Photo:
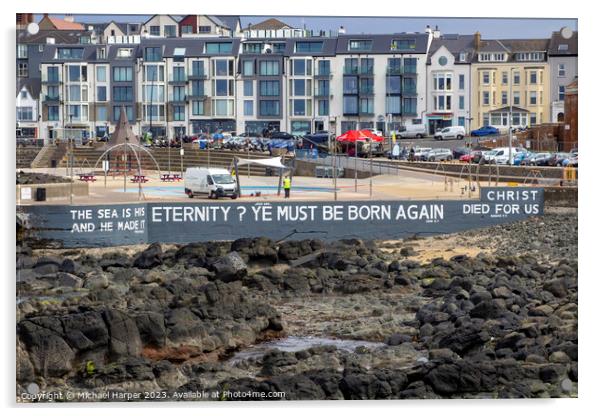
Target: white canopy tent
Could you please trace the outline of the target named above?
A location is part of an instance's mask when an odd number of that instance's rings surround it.
[[[279,179],[278,190],[277,194],[280,195],[282,184],[282,178],[284,170],[290,170],[292,173],[292,168],[287,166],[282,163],[281,157],[276,157],[261,159],[246,159],[234,157],[234,168],[236,177],[237,187],[237,191],[239,198],[241,195],[241,191],[238,168],[240,166],[255,164],[271,168],[279,169]]]

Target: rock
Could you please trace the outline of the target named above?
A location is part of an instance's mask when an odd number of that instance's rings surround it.
[[[559,298],[566,297],[568,293],[567,290],[566,284],[564,279],[555,279],[547,281],[543,284],[543,289],[551,293],[555,296]]]
[[[108,275],[104,272],[95,271],[88,274],[85,279],[82,287],[91,290],[104,289],[108,287],[109,283]]]
[[[511,298],[513,295],[512,291],[506,287],[505,286],[501,286],[501,287],[494,288],[492,292],[494,297],[499,298]]]
[[[392,346],[396,346],[406,342],[410,342],[412,341],[412,337],[408,335],[399,333],[394,333],[396,334],[393,334],[386,340],[386,344]]]
[[[83,280],[79,277],[70,273],[66,272],[59,272],[56,276],[55,285],[58,287],[67,287],[77,289],[83,287]]]
[[[546,304],[542,305],[541,305],[534,308],[529,311],[529,315],[534,316],[549,316],[554,312],[554,308]]]
[[[471,317],[475,318],[488,319],[492,319],[498,317],[500,312],[496,305],[490,300],[483,300],[474,307],[469,313]]]
[[[75,357],[75,353],[61,336],[59,332],[38,325],[29,320],[19,322],[19,335],[29,353],[30,358],[36,373],[43,377],[61,377],[68,373],[72,370]]]
[[[448,395],[458,391],[460,379],[460,374],[456,366],[449,364],[442,364],[430,371],[425,378],[425,382],[432,386],[434,391],[441,394]]]
[[[231,250],[240,254],[245,261],[254,260],[267,260],[274,264],[278,261],[278,252],[272,240],[264,237],[259,237],[257,238],[243,238],[236,240],[232,243]]]
[[[157,347],[163,347],[166,343],[166,331],[163,314],[156,312],[147,311],[138,314],[135,316],[135,320],[140,336],[141,342],[145,345],[149,345]]]
[[[162,249],[161,244],[156,242],[149,245],[147,249],[138,254],[134,259],[133,266],[137,268],[143,269],[147,269],[155,267],[163,263],[163,253]]]
[[[76,266],[75,262],[71,259],[67,258],[65,258],[61,263],[59,268],[61,272],[73,274],[76,272]]]
[[[134,320],[126,314],[117,310],[108,309],[102,312],[103,317],[106,323],[109,334],[109,350],[112,356],[116,357],[125,356],[136,356],[140,355],[142,348],[142,344],[137,326]]]
[[[550,364],[544,366],[540,368],[539,372],[539,376],[541,380],[547,383],[556,383],[566,372],[565,367],[560,364]]]
[[[556,352],[551,353],[548,359],[551,363],[569,363],[571,360],[569,356],[565,353],[562,351],[556,351]]]
[[[572,392],[574,387],[573,388],[573,383],[570,379],[566,378],[561,381],[561,389],[564,393],[568,393],[567,394]]]
[[[400,249],[399,254],[404,257],[407,257],[414,256],[417,254],[413,247],[411,246],[407,246],[409,247],[404,247]]]
[[[214,271],[217,278],[225,282],[229,282],[242,279],[247,275],[247,266],[241,256],[236,252],[231,252],[226,255],[221,257],[211,264],[210,270]]]
[[[109,333],[105,322],[100,313],[93,311],[86,312],[67,315],[61,318],[62,325],[65,333],[65,338],[73,349],[80,352],[89,350],[100,349],[105,349],[109,341]]]

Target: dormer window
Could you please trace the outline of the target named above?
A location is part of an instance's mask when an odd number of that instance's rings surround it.
[[[461,62],[465,62],[466,60],[466,54],[465,52],[461,52],[459,55],[459,61]]]
[[[416,47],[416,40],[414,39],[396,39],[391,42],[391,50],[414,50]]]
[[[119,58],[128,58],[132,57],[133,49],[129,48],[120,48],[117,50],[117,54],[116,57]]]
[[[99,48],[97,51],[97,58],[100,59],[105,59],[106,57],[106,49],[104,48]]]
[[[502,62],[506,61],[506,54],[504,53],[480,53],[479,56],[479,62]]]
[[[558,47],[558,51],[568,51],[568,44],[559,44]]]
[[[520,52],[522,53],[517,53],[516,56],[517,61],[543,61],[544,57],[544,53],[542,52]]]
[[[348,46],[348,51],[371,51],[372,49],[372,40],[350,40]]]

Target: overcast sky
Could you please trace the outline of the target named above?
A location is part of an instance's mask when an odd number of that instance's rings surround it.
[[[577,31],[577,19],[537,19],[527,18],[523,19],[511,18],[507,19],[497,18],[448,18],[408,17],[306,17],[276,16],[241,16],[242,26],[246,27],[249,23],[253,24],[271,17],[275,17],[294,27],[304,27],[315,30],[337,30],[340,26],[344,26],[348,33],[372,33],[423,32],[427,24],[433,27],[438,26],[442,33],[449,33],[470,34],[479,30],[484,38],[540,38],[549,37],[552,31],[558,30],[565,25]],[[147,15],[76,15],[75,20],[81,22],[103,22],[113,20],[121,22],[142,22],[151,17]],[[36,15],[38,22],[42,15]]]

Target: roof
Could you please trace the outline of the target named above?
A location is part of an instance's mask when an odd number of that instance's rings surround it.
[[[564,38],[559,30],[558,32],[553,32],[553,33],[549,43],[548,54],[550,56],[578,56],[578,32],[574,31],[569,39]],[[559,49],[560,45],[566,45],[563,49]]]
[[[547,51],[548,47],[549,39],[494,39],[490,40],[481,40],[478,50],[480,52],[504,52],[511,53],[524,52]]]
[[[221,15],[219,16],[214,16],[224,23],[227,27],[234,31],[236,30],[237,26],[241,26],[240,20],[240,16],[226,15]]]
[[[102,47],[107,45],[85,44],[80,44],[76,45],[72,44],[50,44],[45,47],[41,57],[40,62],[44,63],[55,62],[92,62],[97,61],[97,50]],[[58,48],[79,48],[84,49],[83,56],[81,59],[54,59]],[[102,59],[101,62],[106,62],[108,59]]]
[[[463,62],[458,62],[460,53],[466,53],[465,63],[469,63],[472,61],[474,54],[474,35],[465,35],[445,34],[440,37],[432,40],[428,55],[427,64],[430,64],[430,59],[432,55],[438,51],[441,47],[445,47],[454,57],[456,63],[461,63]]]
[[[75,22],[71,22],[66,20],[55,17],[46,16],[45,18],[49,20],[57,30],[85,30],[84,26],[80,23]]]
[[[41,78],[23,78],[17,80],[16,89],[16,94],[17,96],[24,86],[29,92],[32,97],[33,98],[38,100],[41,88]]]
[[[55,43],[66,44],[80,44],[80,36],[91,35],[92,32],[88,31],[74,30],[41,30],[36,34],[31,34],[26,30],[17,30],[17,43],[22,44],[47,44],[47,38],[51,38],[55,39]]]
[[[529,113],[529,110],[523,108],[515,105],[513,106],[512,107],[512,112],[525,113]],[[509,106],[505,106],[489,111],[490,112],[510,112],[511,107]]]
[[[171,19],[176,23],[177,23],[182,19],[178,18],[177,18],[171,15],[162,15],[156,14],[152,16],[151,16],[148,20],[142,23],[141,26],[145,26],[146,25],[155,18],[161,16],[165,16]]]
[[[366,54],[377,54],[412,53],[423,54],[427,53],[428,37],[427,33],[398,33],[396,34],[350,34],[338,36],[336,54],[349,54],[353,55]],[[348,45],[350,40],[372,40],[372,49],[369,51],[348,51]],[[415,48],[404,50],[391,50],[391,45],[394,40],[415,40]]]
[[[255,30],[275,30],[291,28],[293,27],[275,18],[270,18],[268,19],[253,25],[250,25],[248,29]]]

